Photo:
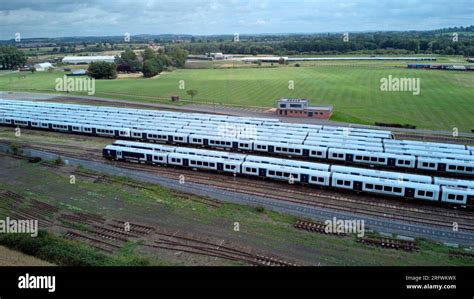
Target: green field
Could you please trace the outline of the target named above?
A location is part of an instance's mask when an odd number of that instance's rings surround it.
[[[470,72],[404,69],[387,63],[341,64],[343,63],[327,63],[321,64],[279,67],[202,69],[182,69],[169,73],[165,73],[156,78],[148,79],[138,78],[107,81],[97,81],[96,96],[147,102],[171,103],[161,98],[178,95],[185,99],[190,99],[185,90],[194,89],[198,90],[198,94],[193,100],[197,102],[209,102],[247,106],[275,107],[275,99],[283,97],[308,98],[315,105],[334,105],[335,111],[332,120],[337,121],[371,124],[375,122],[390,122],[416,125],[420,128],[446,130],[451,131],[455,127],[467,133],[474,129],[474,73]],[[26,78],[19,78],[17,74],[0,76],[0,90],[54,91],[55,77],[63,77],[63,72],[25,74]],[[380,79],[390,76],[401,78],[420,78],[420,95],[414,95],[410,92],[384,92],[380,90]],[[179,89],[180,80],[184,81],[186,89]],[[294,81],[294,89],[288,89],[290,80]],[[406,65],[400,61],[398,65]]]

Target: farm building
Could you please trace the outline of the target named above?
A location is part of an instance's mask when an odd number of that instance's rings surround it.
[[[277,109],[277,114],[282,116],[301,117],[311,117],[321,119],[328,119],[332,116],[333,108],[332,106],[309,106],[309,101],[306,99],[279,99]]]
[[[34,65],[34,68],[38,71],[46,71],[51,68],[52,69],[54,69],[54,67],[51,63],[47,62],[43,62],[45,63],[39,63]]]
[[[111,63],[115,62],[115,56],[67,56],[62,59],[62,63],[69,64],[88,64],[92,62],[95,62],[102,61]]]

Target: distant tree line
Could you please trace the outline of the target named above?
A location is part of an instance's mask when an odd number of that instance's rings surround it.
[[[238,43],[232,40],[222,41],[198,40],[180,45],[192,54],[201,54],[209,52],[220,52],[232,54],[245,54],[250,55],[267,54],[284,55],[307,54],[334,54],[357,53],[418,54],[429,54],[452,55],[474,56],[474,35],[470,32],[474,32],[474,26],[458,27],[433,31],[417,32],[413,31],[403,32],[391,32],[359,33],[349,34],[345,41],[343,34],[288,35],[284,36],[257,36],[242,38]]]

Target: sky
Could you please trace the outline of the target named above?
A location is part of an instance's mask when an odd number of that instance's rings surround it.
[[[202,35],[225,34],[303,33],[339,32],[425,30],[459,26],[468,26],[474,24],[474,0],[293,0],[131,0],[0,0],[0,39],[13,39],[16,33],[20,33],[22,38],[80,36],[103,36],[131,34],[184,34]]]

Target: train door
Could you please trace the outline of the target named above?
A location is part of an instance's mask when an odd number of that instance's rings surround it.
[[[445,172],[446,170],[446,163],[438,163],[438,171],[440,171]]]
[[[391,166],[395,166],[396,160],[397,159],[392,158],[388,158],[388,164],[386,165]]]
[[[168,135],[168,142],[172,143],[173,141],[173,136],[172,135]]]
[[[354,155],[352,154],[346,154],[346,161],[352,162],[354,158]]]
[[[274,151],[274,146],[269,145],[268,147],[268,151],[269,153],[273,153]]]
[[[405,197],[410,198],[414,198],[415,189],[413,188],[405,188]]]
[[[467,198],[466,205],[469,207],[474,207],[474,196],[470,195],[468,195]]]
[[[308,112],[308,117],[313,117],[313,112]]]
[[[217,170],[219,171],[223,171],[224,168],[223,163],[217,163]]]
[[[358,191],[362,191],[362,182],[358,181],[354,181],[353,188],[354,190]]]
[[[152,163],[152,155],[148,154],[146,156],[146,162],[148,163]]]
[[[121,151],[117,151],[116,153],[117,159],[122,159],[122,152]]]
[[[96,133],[96,129],[94,128],[92,128],[92,134],[95,135]]]
[[[238,142],[232,142],[232,147],[233,149],[237,149],[238,147]]]
[[[189,167],[189,159],[184,158],[183,161],[183,166],[187,167],[188,165]]]
[[[119,136],[119,130],[114,130],[115,134],[114,132],[114,136],[118,138]]]
[[[68,125],[68,131],[71,132],[72,132],[72,125]]]
[[[301,174],[301,182],[304,183],[309,183],[309,175],[305,174]]]
[[[209,140],[205,138],[203,140],[203,145],[208,146],[209,144]]]
[[[266,177],[266,169],[260,168],[259,169],[259,176]]]
[[[303,155],[304,157],[308,157],[309,155],[309,150],[307,149],[303,149]]]

